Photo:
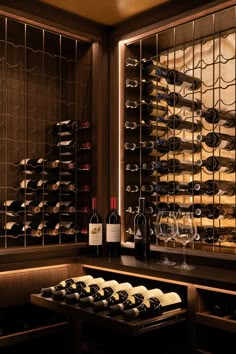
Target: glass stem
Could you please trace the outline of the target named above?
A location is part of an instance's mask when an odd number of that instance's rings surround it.
[[[183,265],[184,265],[188,264],[186,262],[186,244],[183,244]]]
[[[167,248],[167,241],[165,241],[165,254],[164,259],[167,260],[168,260],[167,251],[168,251]]]

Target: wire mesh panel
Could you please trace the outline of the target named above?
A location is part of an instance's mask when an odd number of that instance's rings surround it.
[[[125,44],[125,92],[124,143],[125,171],[124,176],[125,192],[124,196],[126,241],[134,241],[133,221],[137,208],[139,195],[146,197],[146,212],[151,215],[152,243],[156,243],[155,227],[156,215],[159,210],[187,210],[193,212],[198,230],[198,238],[188,244],[189,248],[218,253],[235,253],[236,239],[236,191],[235,176],[236,166],[235,162],[236,148],[235,131],[236,127],[235,112],[235,41],[235,8],[232,7],[157,33]],[[173,240],[169,245],[175,248],[181,246]],[[162,245],[161,241],[157,238],[157,246]]]
[[[87,217],[90,199],[92,162],[91,153],[91,67],[92,58],[91,44],[53,32],[2,16],[0,20],[0,75],[1,79],[0,96],[1,105],[0,154],[0,180],[1,226],[0,247],[5,248],[21,246],[73,243],[84,241],[87,237]]]

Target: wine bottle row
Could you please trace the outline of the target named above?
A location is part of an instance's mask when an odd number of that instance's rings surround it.
[[[145,214],[156,215],[160,211],[167,211],[165,212],[171,211],[188,212],[192,212],[195,218],[221,219],[225,218],[234,219],[236,218],[236,206],[233,204],[224,204],[218,203],[210,204],[197,203],[185,204],[161,202],[156,203],[158,204],[151,203],[151,205],[144,206],[143,210],[144,210]],[[135,205],[129,207],[126,209],[128,213],[135,213],[139,211],[139,207]]]
[[[86,275],[80,277],[65,279],[58,284],[50,287],[41,289],[41,297],[49,297],[57,301],[64,301],[69,304],[74,304],[82,308],[90,307],[96,313],[106,310],[108,315],[112,317],[121,314],[125,320],[131,320],[137,318],[146,318],[161,315],[167,311],[181,309],[183,306],[183,302],[180,296],[175,291],[164,293],[161,289],[157,288],[148,289],[142,285],[134,286],[128,282],[118,283],[115,279],[105,281],[102,277],[95,278],[90,275]]]

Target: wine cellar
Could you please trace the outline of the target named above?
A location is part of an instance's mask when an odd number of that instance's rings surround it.
[[[183,1],[165,0],[138,14],[112,24],[104,9],[101,23],[91,18],[94,8],[85,2],[90,17],[68,11],[66,2],[50,0],[29,1],[2,0],[0,4],[0,68],[1,76],[0,99],[1,104],[0,161],[0,290],[2,297],[0,308],[0,354],[32,353],[39,354],[107,354],[124,352],[170,354],[233,354],[236,329],[236,279],[235,275],[236,235],[236,34],[236,0]],[[197,235],[185,246],[173,238],[166,244],[158,235],[157,213],[161,211],[190,211],[197,225]],[[135,219],[142,207],[148,224],[150,252],[148,259],[137,258],[135,244],[136,226]],[[188,268],[180,268],[183,257],[187,257]],[[136,7],[126,2],[124,14]],[[172,265],[162,263],[167,251]],[[112,5],[116,15],[122,17],[121,10]],[[94,228],[92,243],[89,236]]]
[[[235,254],[236,239],[235,229],[236,223],[235,195],[236,191],[235,172],[235,38],[235,10],[231,8],[170,28],[156,32],[136,40],[125,41],[121,49],[125,68],[122,83],[125,88],[124,99],[125,111],[122,123],[124,127],[123,140],[120,144],[124,146],[124,197],[125,239],[133,242],[133,216],[137,209],[137,200],[139,195],[146,197],[146,209],[151,215],[153,231],[153,244],[155,244],[155,219],[158,210],[188,210],[194,213],[198,229],[198,237],[187,246],[196,251],[231,254]],[[180,246],[171,240],[168,245],[173,249]]]

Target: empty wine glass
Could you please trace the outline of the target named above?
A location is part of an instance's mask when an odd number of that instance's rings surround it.
[[[159,239],[164,241],[165,247],[165,255],[163,260],[159,262],[157,262],[157,264],[168,265],[173,265],[176,263],[174,262],[169,260],[167,254],[167,245],[170,240],[174,238],[175,233],[177,232],[176,213],[172,211],[159,211],[157,214],[155,227],[156,237]]]
[[[197,237],[197,227],[195,221],[194,216],[192,212],[179,212],[176,219],[177,223],[177,231],[174,236],[175,240],[178,242],[182,243],[183,251],[183,262],[180,264],[175,266],[174,268],[186,270],[190,270],[195,268],[192,266],[186,263],[186,245]]]

